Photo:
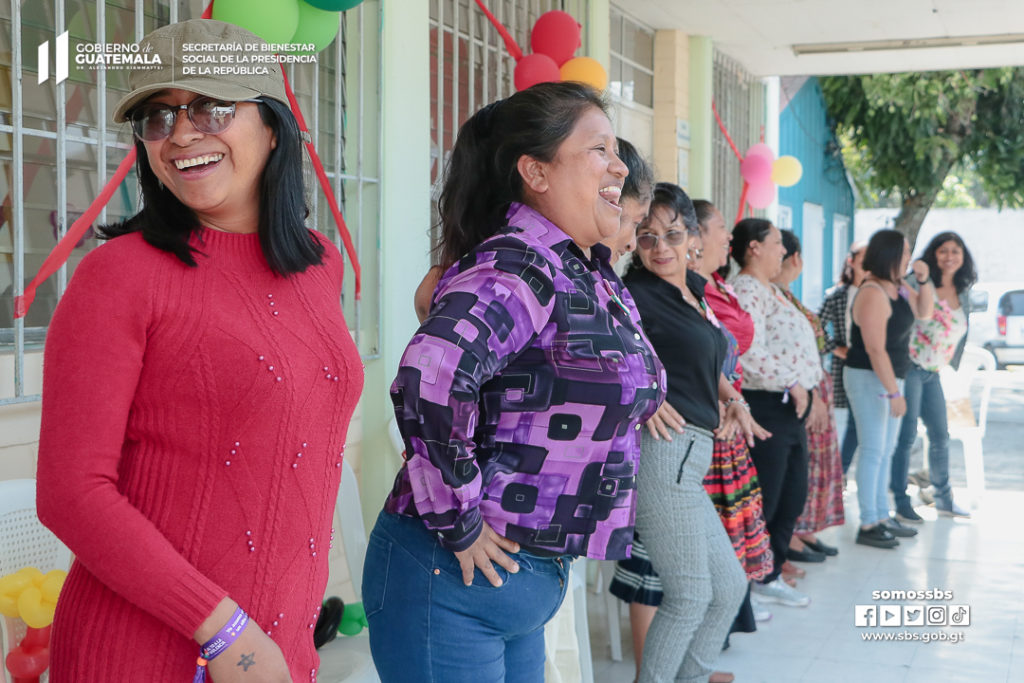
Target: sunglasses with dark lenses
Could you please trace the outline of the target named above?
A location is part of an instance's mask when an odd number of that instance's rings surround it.
[[[144,105],[132,111],[130,118],[134,133],[141,140],[151,142],[163,140],[170,135],[174,128],[179,111],[185,110],[189,120],[196,129],[202,133],[214,135],[222,133],[230,127],[235,115],[237,102],[248,102],[257,103],[261,100],[249,99],[234,101],[224,101],[204,96],[195,99],[187,104],[177,105],[155,104]]]
[[[688,233],[684,231],[671,230],[661,236],[651,233],[645,233],[637,236],[637,245],[644,250],[652,250],[656,248],[659,240],[664,239],[669,246],[677,246],[683,243],[688,237]]]

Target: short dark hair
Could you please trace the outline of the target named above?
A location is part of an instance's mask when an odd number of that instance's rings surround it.
[[[649,213],[641,227],[649,221],[655,208],[659,207],[664,208],[671,213],[673,222],[676,218],[681,219],[689,235],[699,234],[699,225],[692,201],[683,189],[677,185],[665,182],[660,182],[655,185]],[[630,270],[640,270],[644,269],[640,255],[640,250],[638,249],[633,252],[629,267]]]
[[[751,241],[763,242],[771,231],[772,223],[766,219],[758,218],[747,218],[739,221],[734,227],[731,245],[731,254],[733,258],[741,268],[745,266],[747,249]]]
[[[801,243],[798,237],[791,230],[785,229],[780,230],[783,245],[785,249],[785,254],[784,258],[788,258],[794,254],[798,254],[801,253]]]
[[[303,162],[300,132],[295,117],[287,106],[269,96],[260,96],[258,105],[261,121],[270,128],[276,140],[276,146],[271,150],[259,182],[260,192],[257,233],[263,254],[272,270],[282,276],[304,271],[308,266],[321,264],[325,245],[303,224],[308,213],[303,182]],[[142,196],[142,207],[135,215],[121,222],[104,226],[98,231],[104,240],[139,231],[148,244],[171,253],[184,263],[193,267],[197,265],[194,253],[200,251],[189,244],[190,237],[201,229],[198,216],[160,182],[150,166],[144,143],[136,139],[137,169]]]
[[[977,283],[978,277],[973,257],[960,236],[952,231],[946,231],[938,234],[930,241],[920,258],[929,266],[931,278],[937,287],[942,281],[942,274],[937,262],[936,254],[938,249],[948,242],[953,241],[960,247],[963,253],[963,263],[953,277],[953,283],[958,295]]]
[[[618,156],[628,168],[628,174],[625,179],[621,194],[621,198],[630,198],[642,203],[648,201],[652,198],[654,179],[653,169],[633,145],[625,139],[617,138],[618,148]]]
[[[596,108],[607,114],[607,105],[596,90],[576,81],[538,84],[483,107],[461,126],[447,166],[438,205],[441,233],[437,249],[441,266],[448,267],[505,225],[505,216],[510,203],[523,199],[523,184],[517,168],[518,160],[525,155],[546,162],[553,160],[562,141],[569,137],[581,116],[589,109]]]
[[[905,238],[903,234],[893,229],[883,229],[874,233],[869,240],[865,253],[863,264],[864,270],[883,280],[898,283],[903,273],[898,272],[903,257]]]

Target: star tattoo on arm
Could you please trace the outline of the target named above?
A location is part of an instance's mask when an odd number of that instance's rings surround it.
[[[237,665],[243,668],[243,671],[247,672],[250,667],[255,665],[254,656],[254,652],[247,654],[242,653],[240,660]]]

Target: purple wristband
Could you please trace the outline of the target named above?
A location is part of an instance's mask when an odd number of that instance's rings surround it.
[[[249,620],[247,613],[239,606],[227,623],[209,640],[201,646],[199,658],[197,660],[197,669],[192,683],[204,683],[207,663],[219,655],[235,642],[245,628]]]

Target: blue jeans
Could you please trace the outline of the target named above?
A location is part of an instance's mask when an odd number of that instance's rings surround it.
[[[859,456],[856,471],[861,524],[865,527],[889,519],[888,493],[890,470],[890,462],[900,427],[901,418],[891,417],[890,401],[882,396],[887,393],[874,371],[854,368],[846,366],[844,370],[844,384],[859,439]],[[897,380],[902,393],[904,380]]]
[[[561,604],[567,588],[570,557],[542,558],[525,552],[509,553],[521,567],[515,575],[494,564],[504,585],[495,587],[477,570],[471,587],[463,584],[461,568],[453,552],[443,548],[419,519],[381,512],[369,539],[363,575],[362,597],[369,624],[369,639],[374,662],[383,683],[499,683],[503,682],[542,683],[544,679],[544,626]]]
[[[848,472],[858,445],[858,441],[855,420],[849,408],[835,408],[837,438],[841,441],[840,451],[841,455],[842,470],[844,475]]]
[[[923,420],[927,431],[929,446],[927,457],[930,477],[937,500],[947,503],[952,503],[952,493],[949,481],[949,441],[946,402],[938,374],[913,365],[905,381],[905,393],[907,405],[907,412],[903,419],[892,460],[891,487],[897,508],[910,505],[910,498],[906,492],[909,467],[910,451],[917,436],[918,417]]]

